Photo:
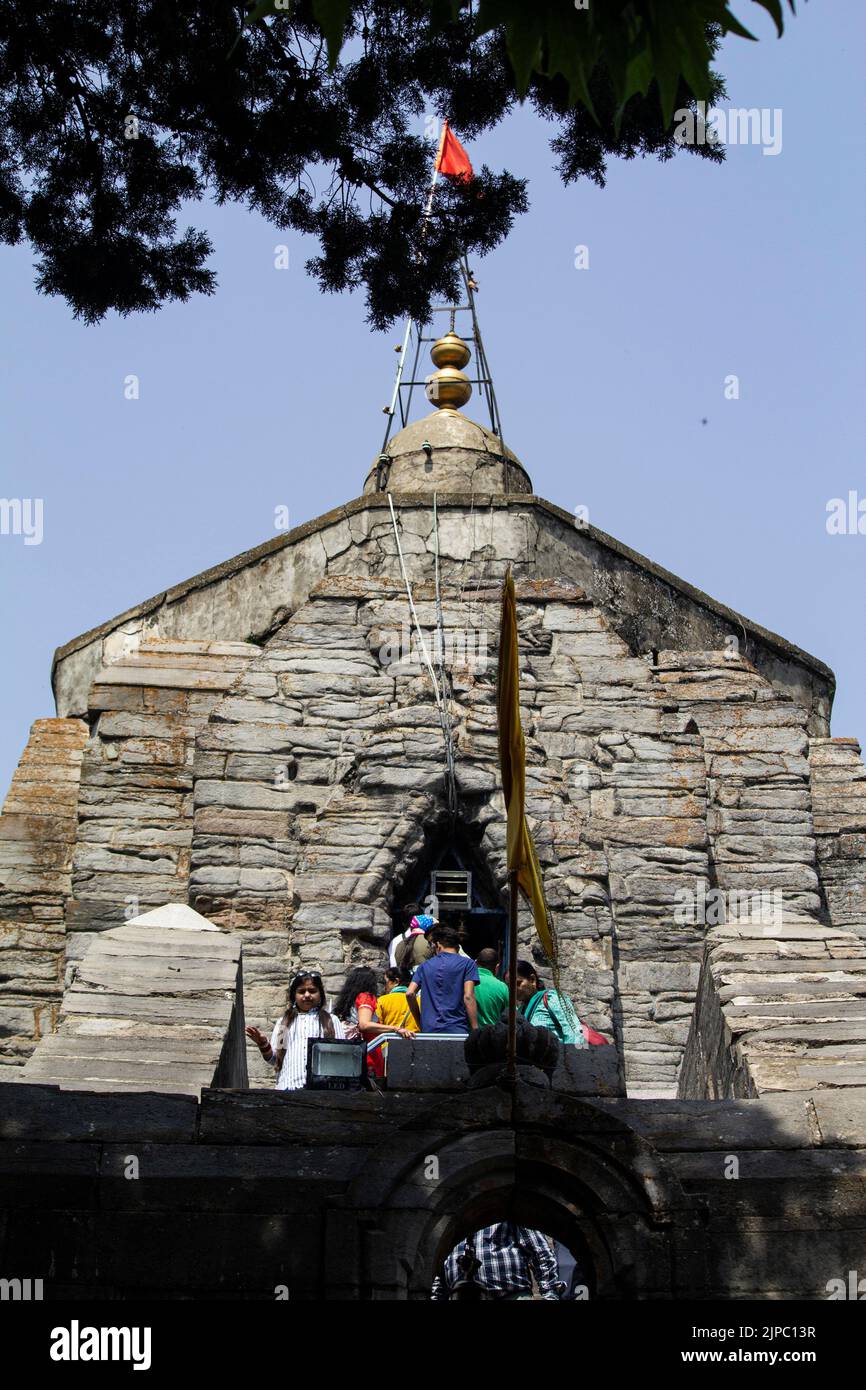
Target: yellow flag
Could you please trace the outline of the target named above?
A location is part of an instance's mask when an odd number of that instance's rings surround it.
[[[503,586],[498,671],[497,704],[500,768],[507,814],[507,869],[517,871],[519,886],[531,903],[536,930],[546,955],[554,961],[555,951],[544,896],[541,872],[533,842],[525,820],[525,747],[520,718],[519,701],[519,666],[515,591],[513,577],[509,568]]]

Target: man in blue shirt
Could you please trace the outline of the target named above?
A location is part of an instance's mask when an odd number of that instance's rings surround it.
[[[470,958],[459,954],[459,935],[453,927],[438,926],[428,937],[437,954],[417,967],[407,992],[407,1002],[423,1033],[463,1034],[478,1027],[475,987],[480,980],[477,964]],[[420,1012],[417,996],[421,991]]]

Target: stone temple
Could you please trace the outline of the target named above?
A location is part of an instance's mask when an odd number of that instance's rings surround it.
[[[109,1253],[108,1207],[115,1230],[184,1231],[197,1291],[266,1298],[281,1276],[299,1297],[421,1297],[448,1243],[501,1210],[519,1213],[580,1248],[597,1297],[825,1297],[826,1281],[866,1263],[866,778],[856,739],[829,737],[834,675],[824,664],[535,493],[527,469],[494,434],[462,413],[457,354],[441,353],[439,409],[395,434],[351,502],[145,601],[65,644],[53,658],[57,717],[36,721],[0,815],[0,1046],[2,1050],[4,1269],[52,1260],[58,1291],[110,1297],[165,1281],[165,1244],[122,1264]],[[386,1095],[273,1095],[271,1074],[242,1036],[243,1019],[267,1028],[284,1009],[287,980],[297,965],[318,966],[333,989],[354,962],[382,966],[402,903],[453,892],[474,949],[505,936],[505,825],[497,756],[495,688],[501,582],[510,565],[517,585],[528,812],[558,937],[561,979],[583,1019],[610,1039],[551,1087],[528,1075],[511,1095],[437,1073],[397,1046]],[[237,1251],[247,1234],[279,1231],[288,1214],[308,1245],[304,1259],[282,1249],[259,1289]],[[123,1183],[117,1164],[133,1138],[154,1158],[152,1185]],[[415,1172],[434,1150],[448,1171],[434,1194]],[[447,676],[447,698],[438,703],[424,651]],[[534,952],[531,917],[520,910],[520,955]],[[740,1155],[740,1183],[724,1181],[729,1156]],[[83,1258],[72,1232],[85,1229],[95,1254]]]

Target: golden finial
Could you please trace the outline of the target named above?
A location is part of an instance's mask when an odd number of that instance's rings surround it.
[[[437,369],[427,378],[426,391],[429,400],[439,409],[457,409],[466,404],[472,394],[472,385],[462,369],[468,362],[471,354],[466,344],[451,327],[451,331],[436,341],[431,348],[431,357]]]

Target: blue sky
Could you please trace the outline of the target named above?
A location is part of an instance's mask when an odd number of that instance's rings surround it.
[[[523,108],[468,150],[474,161],[528,176],[531,209],[496,253],[472,263],[481,286],[477,303],[508,442],[529,469],[537,493],[568,509],[585,504],[593,524],[829,663],[838,675],[833,734],[866,737],[866,534],[828,535],[826,503],[853,491],[865,501],[864,190],[860,108],[866,8],[855,0],[802,4],[781,41],[757,5],[733,5],[761,37],[757,44],[730,39],[720,55],[732,106],[782,109],[782,150],[768,157],[758,145],[730,147],[723,167],[690,157],[611,163],[607,189],[559,183],[547,144],[553,130]],[[216,296],[91,328],[74,322],[64,302],[36,295],[28,248],[0,249],[1,496],[44,499],[43,544],[25,547],[22,536],[0,536],[4,677],[0,699],[0,800],[35,719],[53,713],[49,665],[56,645],[178,581],[273,536],[275,507],[287,505],[294,526],[358,494],[379,444],[402,330],[370,334],[361,295],[323,296],[302,268],[315,243],[278,232],[244,210],[193,206],[189,220],[211,232],[220,284]],[[291,252],[288,271],[274,269],[274,247],[285,240]],[[739,400],[725,400],[725,377],[739,376]],[[128,374],[140,378],[139,400],[123,397]],[[589,269],[574,269],[576,245],[589,247]]]

